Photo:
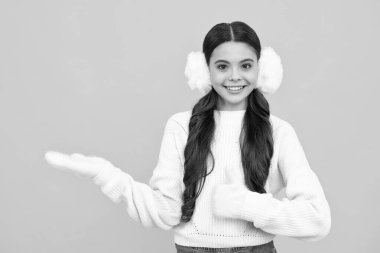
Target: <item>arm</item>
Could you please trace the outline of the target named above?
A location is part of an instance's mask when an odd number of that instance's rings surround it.
[[[165,126],[164,134],[162,139],[158,162],[154,170],[148,185],[136,181],[128,174],[115,167],[104,167],[94,179],[94,183],[100,186],[103,192],[115,203],[124,202],[128,214],[135,220],[147,227],[155,226],[165,230],[169,229],[180,223],[182,200],[182,192],[181,188],[183,167],[180,158],[176,143],[176,131],[178,131],[178,123],[169,118]]]
[[[286,197],[281,200],[275,199],[271,193],[262,194],[248,190],[246,187],[238,184],[223,185],[220,189],[217,194],[224,197],[215,197],[216,201],[214,205],[217,213],[221,215],[252,221],[255,227],[259,228],[269,233],[293,237],[307,241],[316,241],[321,239],[329,233],[331,225],[331,217],[329,205],[325,197],[324,192],[316,174],[311,170],[302,147],[294,129],[289,123],[285,122],[280,130],[278,166],[284,178]]]
[[[122,201],[125,202],[128,214],[135,220],[147,227],[155,226],[167,230],[180,223],[182,200],[182,188],[183,168],[180,156],[177,147],[180,136],[179,131],[184,131],[172,117],[166,123],[161,145],[158,162],[148,185],[136,181],[128,174],[116,167],[110,162],[103,158],[94,156],[87,156],[77,153],[69,155],[54,151],[50,151],[46,152],[45,157],[46,161],[55,168],[74,173],[79,176],[93,179],[94,183],[100,186],[103,192],[112,200],[117,203]]]
[[[283,176],[286,187],[286,197],[281,200],[276,199],[270,194],[260,194],[253,192],[248,194],[243,207],[242,216],[247,218],[251,218],[256,227],[260,228],[269,233],[278,234],[295,237],[310,241],[315,241],[323,238],[329,233],[331,225],[331,220],[330,209],[321,185],[316,174],[311,170],[305,154],[294,129],[289,123],[285,122],[286,123],[283,127],[279,147],[279,152],[278,165]]]

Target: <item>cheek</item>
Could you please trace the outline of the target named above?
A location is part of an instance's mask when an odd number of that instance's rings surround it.
[[[212,71],[210,73],[210,79],[213,84],[220,84],[224,82],[226,78],[226,75],[220,72]]]
[[[255,83],[257,81],[258,75],[258,71],[256,70],[248,72],[247,72],[245,76],[245,77],[247,80],[248,81],[252,83]]]

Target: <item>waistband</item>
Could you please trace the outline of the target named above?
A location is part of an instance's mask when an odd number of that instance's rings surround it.
[[[175,247],[178,249],[182,249],[184,250],[188,249],[204,251],[209,252],[231,252],[245,250],[251,250],[266,249],[270,249],[275,248],[273,240],[269,242],[264,244],[251,246],[238,247],[220,248],[199,247],[193,247],[180,245],[175,243]]]

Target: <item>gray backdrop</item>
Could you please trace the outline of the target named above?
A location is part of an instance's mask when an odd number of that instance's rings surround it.
[[[147,183],[156,164],[165,121],[174,113],[190,109],[201,94],[189,89],[183,73],[187,54],[191,51],[200,50],[206,32],[216,23],[240,20],[252,26],[258,34],[263,46],[272,46],[282,58],[284,69],[284,79],[279,91],[268,97],[272,113],[288,121],[294,126],[304,148],[312,168],[318,174],[332,210],[332,230],[326,239],[312,243],[281,236],[274,238],[278,252],[378,252],[380,248],[375,240],[380,232],[378,192],[379,170],[377,158],[379,135],[378,97],[379,93],[379,1],[186,1],[17,1],[3,1],[0,6],[0,252],[175,252],[172,231],[144,227],[130,218],[121,204],[114,204],[90,181],[52,168],[43,159],[44,152],[51,149],[67,153],[79,152],[88,155],[102,156],[132,175],[138,181]]]

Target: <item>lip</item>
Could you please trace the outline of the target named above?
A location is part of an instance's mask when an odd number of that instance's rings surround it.
[[[237,94],[243,91],[244,89],[247,85],[242,85],[238,86],[224,86],[229,93],[232,94]],[[244,87],[242,88],[241,89],[237,90],[236,91],[227,89],[227,87]]]

